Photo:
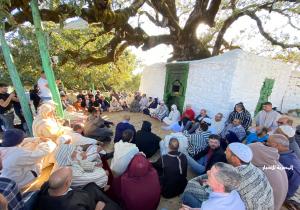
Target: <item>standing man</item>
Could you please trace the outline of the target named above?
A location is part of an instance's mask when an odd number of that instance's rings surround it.
[[[0,118],[3,122],[5,131],[6,130],[9,129],[14,128],[14,115],[13,102],[19,102],[19,101],[16,97],[15,93],[13,92],[10,94],[8,94],[8,85],[3,83],[0,83]]]
[[[263,110],[262,110],[257,114],[256,119],[256,126],[263,127],[267,127],[269,131],[274,131],[278,126],[277,121],[280,117],[280,114],[272,109],[272,103],[270,102],[265,102],[263,105]]]
[[[39,93],[39,97],[41,98],[41,102],[43,102],[47,101],[52,100],[52,95],[48,85],[48,82],[45,75],[44,71],[41,72],[41,77],[39,79],[37,85],[38,83]]]

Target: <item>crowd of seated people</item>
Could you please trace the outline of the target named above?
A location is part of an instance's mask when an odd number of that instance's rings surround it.
[[[80,121],[67,124],[55,115],[55,103],[48,101],[40,105],[32,126],[33,136],[27,139],[23,131],[16,129],[7,129],[3,134],[3,140],[0,147],[1,166],[0,185],[0,204],[9,209],[40,209],[119,210],[156,210],[162,196],[168,199],[179,196],[182,204],[181,210],[199,209],[204,210],[213,209],[260,210],[271,209],[279,210],[284,203],[290,209],[299,209],[300,201],[300,167],[299,130],[293,129],[293,122],[288,116],[282,115],[272,109],[272,105],[269,101],[263,105],[263,110],[258,113],[253,124],[251,115],[242,103],[238,103],[226,119],[222,113],[216,113],[212,120],[204,107],[197,116],[191,105],[187,105],[181,115],[175,103],[169,109],[164,102],[156,98],[147,98],[145,94],[136,93],[132,95],[118,94],[114,90],[111,94],[111,104],[99,92],[92,96],[80,93],[72,106],[67,97],[62,95],[65,111],[79,113],[88,116]],[[130,114],[116,113],[123,116],[122,121],[117,124],[114,133],[111,128],[114,124],[103,118],[101,112],[128,110],[132,112],[138,112],[149,115],[149,120],[141,121],[141,129],[137,130],[130,120]],[[29,194],[19,193],[38,180],[43,168],[53,165],[50,177],[39,190]],[[171,132],[163,138],[153,133],[151,121],[160,120],[163,129]],[[113,152],[108,152],[103,149],[103,142],[113,143]],[[187,175],[188,167],[194,173],[194,178],[188,180]],[[153,160],[156,153],[158,157]]]

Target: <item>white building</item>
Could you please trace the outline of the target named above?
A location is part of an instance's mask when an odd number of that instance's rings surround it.
[[[191,104],[194,110],[198,113],[202,107],[207,109],[211,117],[218,112],[222,112],[226,115],[233,110],[234,105],[239,102],[243,102],[247,110],[253,115],[259,102],[270,101],[281,111],[286,112],[290,109],[300,108],[300,87],[294,87],[297,79],[293,82],[290,78],[293,70],[292,66],[282,62],[248,53],[238,49],[225,53],[221,55],[202,60],[172,63],[160,63],[148,66],[144,69],[141,80],[140,91],[150,96],[165,100],[168,104],[175,103],[181,108],[187,104]],[[293,92],[289,91],[293,85]]]

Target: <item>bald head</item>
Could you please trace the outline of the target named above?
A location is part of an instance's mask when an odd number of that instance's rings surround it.
[[[72,169],[69,167],[64,167],[60,168],[53,173],[51,175],[49,178],[49,188],[52,190],[56,190],[61,189],[65,187],[71,183],[72,177]],[[67,186],[68,188],[70,187],[68,186]]]
[[[275,148],[280,152],[285,152],[289,150],[289,142],[288,138],[285,138],[287,137],[281,134],[272,134],[274,135],[270,135],[267,141],[267,145],[271,147]]]
[[[280,117],[277,122],[278,122],[278,125],[288,125],[292,126],[293,122],[293,121],[289,116],[285,115],[284,115]]]

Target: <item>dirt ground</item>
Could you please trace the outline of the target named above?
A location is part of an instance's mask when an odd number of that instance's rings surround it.
[[[130,114],[131,118],[131,123],[135,126],[136,130],[140,130],[143,121],[146,120],[151,122],[152,124],[152,131],[158,135],[162,138],[166,135],[170,133],[170,132],[162,130],[161,127],[163,124],[157,120],[153,119],[148,116],[144,115],[140,113],[133,113],[125,112],[109,113],[105,112],[102,116],[104,118],[115,123],[116,124],[121,121],[125,113],[126,114]],[[166,199],[162,197],[161,198],[160,203],[157,209],[158,210],[164,209],[171,210],[178,210],[181,205],[179,196],[172,199]],[[47,180],[49,176],[51,169],[51,167],[47,167],[49,168],[44,169],[41,175],[37,181],[35,182],[28,188],[25,191],[35,190],[39,188],[43,182]],[[113,144],[111,143],[106,145],[105,144],[105,149],[108,153],[109,152],[113,150]],[[159,153],[158,153],[152,157],[150,161],[156,161],[159,157]],[[188,171],[188,179],[195,177],[195,173],[194,175],[189,169]],[[299,119],[295,119],[295,120],[299,125],[300,121]],[[286,210],[286,208],[282,208],[281,210]],[[113,131],[116,127],[112,127]]]

